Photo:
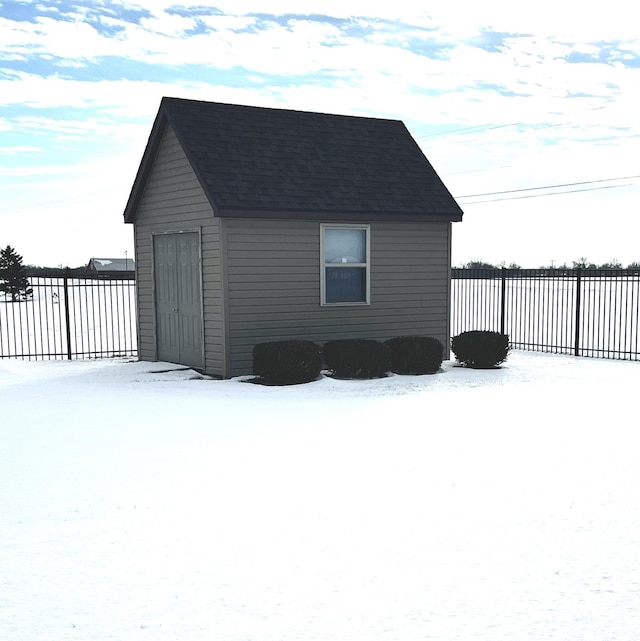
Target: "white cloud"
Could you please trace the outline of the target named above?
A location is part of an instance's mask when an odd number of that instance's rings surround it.
[[[36,2],[35,7],[38,11],[45,13],[49,13],[58,14],[60,11],[58,7],[41,3],[37,3]]]
[[[143,18],[140,23],[142,28],[152,33],[170,37],[175,37],[180,38],[184,36],[185,32],[192,30],[196,25],[195,19],[174,14],[161,13],[157,13],[151,18]]]
[[[296,15],[310,16],[315,15],[339,18],[347,18],[355,16],[375,17],[382,20],[417,20],[426,16],[426,10],[413,0],[398,0],[388,3],[371,2],[370,0],[343,0],[329,3],[324,0],[306,0],[302,2],[298,0],[271,0],[267,3],[261,0],[198,0],[194,2],[181,2],[180,6],[187,10],[192,7],[203,8],[210,8],[214,11],[219,11],[226,15],[233,15],[244,16],[254,14],[266,14],[275,16]],[[140,0],[136,3],[154,14],[165,10],[175,5],[174,0]]]
[[[199,16],[199,20],[208,27],[217,31],[224,32],[234,32],[249,29],[257,25],[257,18],[252,16],[232,15],[221,15],[216,14],[212,15],[205,15]]]
[[[0,31],[3,35],[0,45],[1,57],[21,55],[27,57],[43,54],[75,60],[80,59],[91,59],[103,55],[115,55],[123,51],[116,40],[104,38],[89,24],[82,22],[66,22],[47,17],[40,17],[36,23],[10,21],[6,19],[0,19]]]
[[[634,58],[640,56],[640,39],[636,39],[632,41],[631,40],[624,42],[620,43],[619,46],[622,51],[627,51],[632,52]],[[624,56],[627,58],[629,56]]]
[[[17,145],[19,146],[4,147],[0,147],[0,154],[5,156],[21,154],[35,154],[39,153],[44,150],[40,147],[25,145]],[[4,170],[0,167],[0,173]]]
[[[451,34],[461,38],[465,38],[483,29],[488,29],[510,33],[553,36],[573,39],[598,40],[621,38],[637,38],[637,32],[634,25],[636,18],[635,7],[625,0],[612,0],[605,5],[597,3],[586,3],[580,0],[539,0],[534,3],[517,3],[510,0],[487,0],[481,3],[466,3],[463,8],[458,3],[441,0],[428,4],[428,10],[435,23],[443,26]]]

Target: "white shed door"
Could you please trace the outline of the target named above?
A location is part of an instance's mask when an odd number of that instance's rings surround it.
[[[203,368],[203,335],[199,233],[183,233],[159,235],[154,237],[155,302],[156,311],[157,351],[158,360],[181,364],[197,368]]]

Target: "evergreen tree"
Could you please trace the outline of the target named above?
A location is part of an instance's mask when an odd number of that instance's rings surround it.
[[[11,246],[7,245],[6,249],[0,250],[0,291],[10,298],[10,302],[15,302],[32,297],[33,292],[26,274],[26,269],[23,263],[23,259]]]

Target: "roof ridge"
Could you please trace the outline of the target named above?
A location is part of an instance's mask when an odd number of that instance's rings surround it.
[[[185,98],[170,96],[162,96],[161,105],[172,102],[179,103],[190,103],[196,105],[216,105],[224,107],[247,109],[254,109],[266,111],[283,112],[298,114],[305,114],[310,115],[360,119],[368,121],[402,122],[402,119],[367,115],[338,113],[319,111],[312,111],[287,107],[280,107],[266,106],[224,102]]]

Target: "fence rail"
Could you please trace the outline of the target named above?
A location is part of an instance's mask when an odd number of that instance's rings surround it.
[[[516,269],[452,269],[452,336],[471,329],[486,329],[509,334],[513,348],[605,358],[640,360],[640,269],[603,270],[599,269],[540,269],[536,270]]]
[[[640,360],[640,270],[547,269],[543,270],[508,269],[486,270],[452,269],[451,335],[474,329],[487,329],[509,334],[513,348],[605,358]],[[94,358],[137,355],[135,280],[131,277],[100,279],[74,276],[56,277],[30,277],[34,295],[26,301],[12,302],[0,296],[0,358],[45,359]]]
[[[129,276],[108,279],[72,276],[46,277],[37,276],[29,279],[34,294],[26,300],[14,302],[0,296],[0,358],[53,359],[100,358],[118,356],[135,356],[137,352],[135,289],[135,280]]]

